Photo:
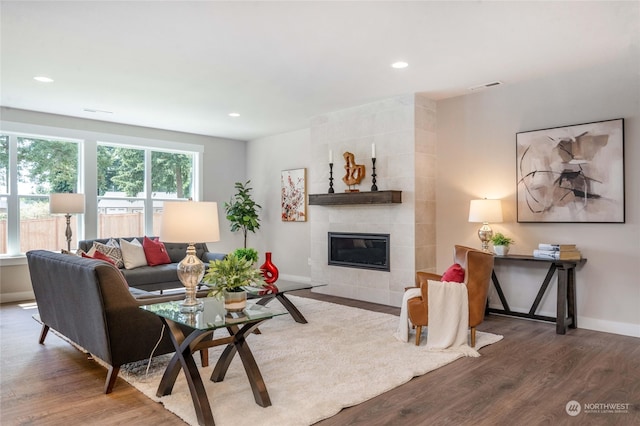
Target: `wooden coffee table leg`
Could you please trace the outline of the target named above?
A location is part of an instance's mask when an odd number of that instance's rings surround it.
[[[280,301],[297,323],[307,324],[306,318],[303,315],[291,301],[286,297],[284,293],[276,293],[275,295],[271,294],[263,297],[256,303],[260,305],[265,306],[271,301],[275,298]]]
[[[191,344],[195,345],[207,335],[210,331],[193,330],[185,339],[179,327],[172,321],[161,317],[171,332],[170,336],[176,351],[163,375],[156,394],[158,397],[170,395],[181,367],[184,371],[196,413],[199,425],[214,425],[213,416],[206,392],[197,366],[192,356]]]
[[[254,331],[262,321],[254,323],[246,324],[239,330],[237,326],[228,327],[229,333],[233,335],[234,339],[224,350],[217,363],[211,376],[211,380],[215,382],[222,382],[233,359],[237,351],[239,355],[251,386],[255,402],[262,407],[272,406],[265,383],[254,357],[246,341],[246,336]]]
[[[276,293],[276,297],[280,302],[284,306],[294,319],[296,322],[306,324],[307,322],[306,318],[302,314],[292,302],[286,297],[284,293]]]

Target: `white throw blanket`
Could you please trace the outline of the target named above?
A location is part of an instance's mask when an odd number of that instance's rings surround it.
[[[468,356],[480,356],[478,352],[468,346],[469,313],[467,288],[465,284],[428,280],[428,324],[427,349],[434,351],[450,350],[464,353]]]
[[[449,351],[462,353],[467,356],[477,357],[481,355],[468,345],[468,298],[466,284],[436,281],[428,280],[428,289],[428,324],[426,348],[431,351]],[[406,291],[403,297],[399,325],[394,335],[399,341],[408,342],[410,321],[408,320],[407,301],[412,298],[421,296],[420,288],[413,288]]]

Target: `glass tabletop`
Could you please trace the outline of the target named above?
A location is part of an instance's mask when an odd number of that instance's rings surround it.
[[[241,325],[250,322],[263,319],[267,319],[277,316],[289,313],[281,307],[269,307],[260,305],[251,301],[247,301],[247,307],[241,312],[227,312],[222,301],[215,298],[203,298],[198,300],[203,301],[203,310],[195,312],[181,312],[181,301],[174,301],[140,306],[140,308],[180,324],[200,330],[212,330],[226,327],[232,325]]]
[[[310,282],[305,283],[290,281],[283,280],[279,280],[274,283],[277,287],[279,293],[284,293],[293,291],[311,289],[315,287],[324,286],[327,284],[313,284]],[[245,287],[249,297],[260,297],[265,295],[260,293],[264,289],[256,287]]]

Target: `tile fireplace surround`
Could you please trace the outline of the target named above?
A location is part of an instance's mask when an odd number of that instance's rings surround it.
[[[435,102],[414,94],[389,99],[316,117],[311,121],[311,163],[309,169],[308,193],[313,194],[326,194],[329,186],[328,151],[338,153],[334,158],[333,176],[335,193],[345,192],[346,186],[342,181],[344,166],[341,154],[346,151],[354,153],[356,163],[366,165],[366,175],[357,189],[364,192],[371,189],[371,145],[375,143],[377,184],[379,190],[402,190],[402,203],[333,206],[329,205],[309,205],[309,219],[311,231],[311,280],[313,284],[327,284],[313,291],[393,306],[399,306],[405,286],[413,284],[416,270],[435,271],[435,195],[436,117]],[[340,232],[390,234],[391,242],[390,261],[391,271],[370,270],[328,265],[328,232]]]

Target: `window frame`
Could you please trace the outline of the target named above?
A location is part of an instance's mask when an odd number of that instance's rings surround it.
[[[20,222],[19,205],[21,196],[18,192],[18,171],[17,141],[18,137],[59,140],[78,143],[78,192],[85,193],[86,212],[83,217],[78,219],[77,240],[97,238],[98,229],[97,152],[98,143],[145,150],[145,232],[149,236],[153,228],[153,201],[167,201],[159,198],[151,198],[151,193],[147,188],[151,189],[151,151],[158,151],[189,154],[193,156],[193,175],[192,192],[194,201],[201,200],[203,195],[203,162],[204,146],[202,145],[158,139],[152,139],[135,136],[97,132],[86,130],[38,125],[14,122],[0,121],[0,134],[8,136],[9,144],[9,155],[8,194],[0,194],[7,199],[7,253],[0,255],[0,265],[11,264],[10,258],[24,258],[24,253],[20,253],[20,241],[19,232]],[[96,194],[94,198],[86,195],[91,193]]]

